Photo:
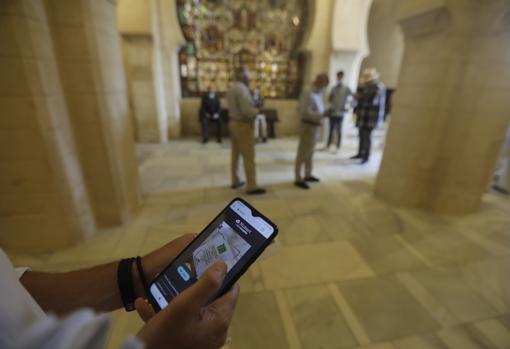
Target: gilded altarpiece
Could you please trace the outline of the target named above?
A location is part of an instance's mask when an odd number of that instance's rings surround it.
[[[241,66],[247,66],[252,74],[251,88],[258,88],[263,96],[270,98],[296,98],[301,90],[304,59],[298,50],[306,24],[307,0],[177,0],[179,20],[187,44],[179,52],[180,75],[183,97],[194,97],[199,96],[211,88],[224,94],[233,80],[235,69]]]

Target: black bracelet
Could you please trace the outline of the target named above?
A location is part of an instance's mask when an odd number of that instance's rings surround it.
[[[142,259],[139,255],[136,259],[137,271],[138,269],[139,277],[140,279],[146,295],[148,298],[149,292],[149,286],[143,270],[142,261]]]
[[[126,311],[130,312],[135,310],[134,301],[135,303],[136,296],[133,283],[132,268],[132,264],[135,258],[128,258],[120,261],[118,266],[117,273],[117,280],[119,291],[121,298],[123,304]]]

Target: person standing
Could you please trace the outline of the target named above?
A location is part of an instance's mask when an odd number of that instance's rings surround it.
[[[255,107],[252,96],[249,89],[250,75],[248,69],[243,67],[236,71],[236,82],[232,85],[227,94],[227,99],[229,111],[231,140],[232,144],[231,153],[231,164],[232,188],[235,189],[242,187],[245,183],[240,180],[238,173],[239,169],[239,157],[242,155],[247,184],[247,194],[251,195],[264,194],[267,190],[257,187],[256,180],[254,122],[256,116],[260,113],[259,109]]]
[[[262,112],[258,113],[255,119],[255,137],[256,141],[267,142],[267,126],[266,115]],[[253,92],[253,100],[255,107],[261,110],[264,106],[265,101],[258,88],[255,88]]]
[[[342,139],[342,127],[344,116],[347,110],[347,104],[352,93],[349,87],[343,84],[344,72],[340,70],[337,74],[337,85],[332,90],[329,97],[330,106],[327,114],[330,122],[329,135],[326,149],[330,148],[335,130],[337,134],[337,139],[336,148],[338,153],[340,148]]]
[[[304,91],[301,95],[299,103],[299,111],[301,120],[300,131],[300,136],[295,165],[295,186],[304,189],[310,188],[307,182],[319,182],[319,179],[312,175],[313,163],[313,156],[318,135],[319,128],[321,125],[321,120],[324,116],[325,112],[323,95],[325,90],[329,83],[329,77],[325,74],[319,74],[316,78],[310,90]],[[304,178],[302,175],[302,170],[304,164],[305,172]]]
[[[364,71],[360,82],[361,84],[359,91],[356,95],[357,105],[357,115],[356,126],[359,130],[359,147],[358,154],[350,158],[353,159],[362,159],[361,164],[365,164],[370,159],[371,141],[371,137],[372,131],[377,127],[379,120],[384,119],[385,109],[385,87],[379,80],[379,75],[375,68],[369,68]]]
[[[208,91],[202,98],[201,105],[199,113],[199,117],[201,124],[202,135],[203,143],[208,143],[208,130],[209,122],[214,122],[217,126],[217,142],[220,143],[222,142],[222,121],[220,116],[221,110],[221,104],[219,96],[212,88],[213,87],[209,86]]]

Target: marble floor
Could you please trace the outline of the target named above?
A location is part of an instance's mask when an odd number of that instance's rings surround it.
[[[409,349],[439,349],[510,348],[510,199],[500,194],[487,193],[480,213],[462,217],[451,217],[392,207],[372,196],[373,181],[381,158],[380,136],[376,146],[377,150],[369,164],[361,166],[347,159],[354,153],[355,139],[350,137],[339,154],[317,152],[315,174],[324,180],[309,191],[302,191],[292,186],[292,166],[296,148],[296,139],[280,139],[257,145],[258,182],[268,188],[268,195],[246,199],[277,223],[281,232],[277,241],[241,280],[241,295],[231,330],[231,349],[323,349],[332,348]],[[229,190],[229,143],[200,145],[193,141],[177,141],[163,146],[139,145],[140,171],[144,193],[143,203],[135,219],[127,226],[102,232],[94,239],[82,245],[47,256],[12,255],[15,263],[43,270],[68,270],[98,264],[123,257],[147,253],[181,234],[198,232],[236,195],[243,196],[243,192]],[[113,327],[108,348],[118,348],[122,339],[138,330],[141,324],[136,315],[119,311],[112,314]]]

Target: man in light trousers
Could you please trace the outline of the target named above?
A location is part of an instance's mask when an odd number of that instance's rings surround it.
[[[247,68],[240,68],[236,73],[236,81],[229,90],[227,94],[227,99],[229,111],[229,126],[231,138],[231,171],[232,189],[236,189],[242,187],[245,183],[240,180],[239,173],[239,159],[242,155],[247,184],[247,194],[252,195],[264,194],[267,190],[257,187],[256,179],[255,154],[254,121],[256,116],[260,113],[259,109],[255,107],[252,96],[249,89],[250,74]]]
[[[295,186],[305,190],[310,188],[307,182],[319,182],[319,179],[312,175],[313,163],[313,157],[318,131],[325,113],[324,102],[324,92],[329,83],[329,77],[325,74],[319,74],[316,78],[313,84],[309,90],[304,91],[301,95],[299,103],[299,111],[301,120],[300,131],[300,137],[297,155],[295,165]],[[302,175],[302,170],[304,164],[305,172],[304,178]]]

